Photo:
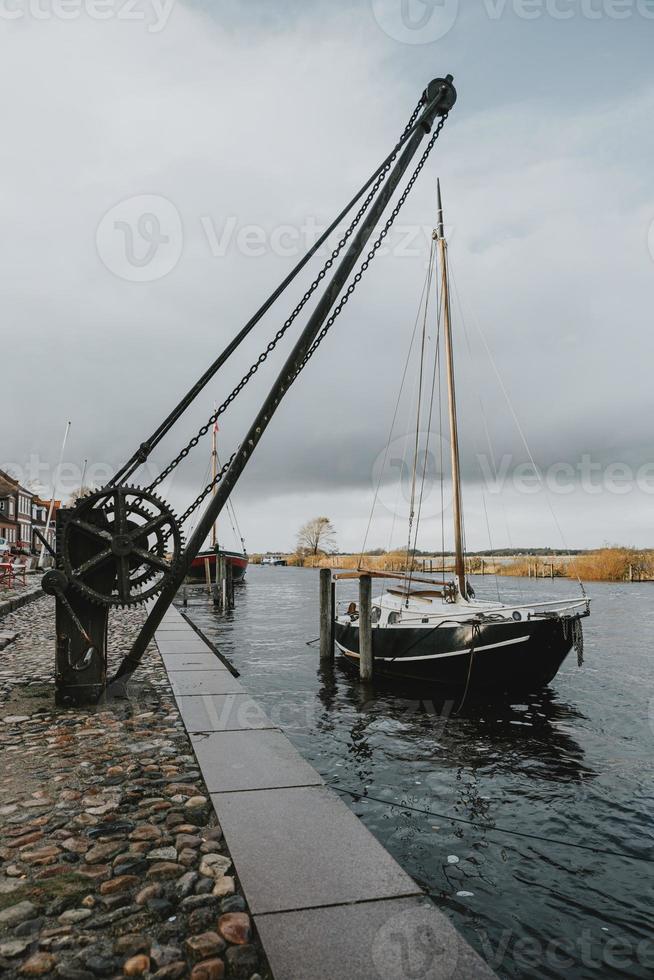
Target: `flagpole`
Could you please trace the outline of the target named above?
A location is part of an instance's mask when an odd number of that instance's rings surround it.
[[[45,540],[48,541],[48,534],[53,514],[57,485],[57,478],[61,468],[67,440],[71,424],[69,420],[66,425],[58,463],[53,476],[53,482],[52,491],[45,528],[44,535]],[[42,543],[38,564],[38,568],[42,568],[45,551],[45,544]]]

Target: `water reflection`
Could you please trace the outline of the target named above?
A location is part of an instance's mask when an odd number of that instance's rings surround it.
[[[347,670],[341,670],[337,665],[332,669],[323,667],[318,672],[317,695],[324,709],[315,721],[324,733],[334,729],[334,707],[339,700],[338,728],[342,736],[344,728],[349,730],[353,754],[358,758],[371,756],[380,735],[393,738],[392,748],[388,745],[385,753],[397,761],[420,756],[438,762],[439,767],[458,768],[464,766],[473,770],[493,765],[498,771],[519,768],[521,772],[535,778],[559,782],[577,782],[595,776],[594,770],[584,762],[584,749],[568,730],[586,718],[583,712],[562,700],[549,688],[516,704],[504,703],[493,705],[469,702],[462,707],[453,699],[440,696],[407,697],[407,690],[397,694],[385,693],[360,684]],[[345,713],[344,706],[352,710]]]
[[[320,668],[317,649],[305,644],[316,635],[318,582],[314,572],[291,569],[250,570],[248,586],[238,591],[236,615],[222,619],[207,605],[190,608],[191,616],[241,671],[241,681],[276,723],[412,875],[429,892],[501,976],[571,977],[582,980],[603,976],[651,977],[654,949],[642,946],[651,942],[654,889],[650,863],[629,862],[616,852],[651,857],[652,763],[653,740],[649,709],[654,697],[650,647],[642,641],[643,597],[623,586],[594,587],[594,613],[586,625],[586,665],[580,671],[570,657],[550,688],[516,702],[491,705],[467,702],[463,707],[423,691],[393,691],[365,686],[343,667]],[[557,599],[569,592],[570,582],[507,582],[507,591],[538,589],[539,597]],[[571,944],[570,966],[560,969],[551,946],[555,942]],[[607,945],[612,940],[624,944],[624,969],[614,968]],[[519,945],[527,936],[541,952],[527,968]],[[598,847],[614,855],[567,847],[574,843]]]

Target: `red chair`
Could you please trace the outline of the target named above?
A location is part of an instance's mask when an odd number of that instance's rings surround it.
[[[26,574],[28,566],[27,560],[22,561],[17,560],[13,563],[11,575],[12,580],[16,579],[20,577],[22,585],[26,585]]]
[[[0,586],[8,588],[13,588],[13,582],[14,568],[11,562],[0,562]]]

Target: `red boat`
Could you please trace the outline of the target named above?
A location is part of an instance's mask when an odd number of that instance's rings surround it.
[[[248,555],[244,552],[240,553],[215,549],[204,549],[193,560],[188,578],[193,581],[206,581],[205,563],[208,559],[212,582],[216,582],[216,560],[221,555],[231,567],[234,582],[242,581],[245,576],[249,561]]]

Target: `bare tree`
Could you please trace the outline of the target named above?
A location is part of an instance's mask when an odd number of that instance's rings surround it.
[[[96,488],[92,486],[83,486],[71,492],[67,501],[66,506],[73,506],[76,502],[89,494],[94,492]]]
[[[309,521],[300,528],[297,538],[297,549],[299,554],[315,556],[335,547],[336,541],[336,532],[328,517],[318,517]]]

